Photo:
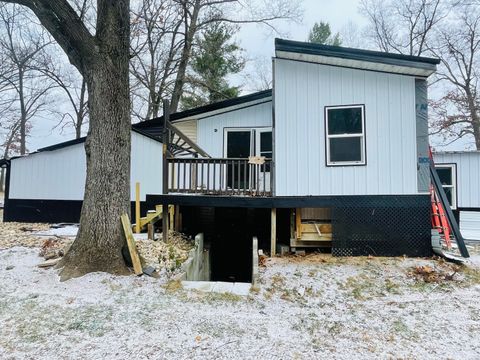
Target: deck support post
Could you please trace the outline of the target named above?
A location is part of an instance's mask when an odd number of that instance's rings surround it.
[[[276,236],[277,238],[276,229],[276,208],[272,208],[271,211],[271,247],[270,251],[271,257],[274,257],[276,253]]]
[[[140,183],[138,182],[136,182],[135,199],[135,218],[136,220],[135,231],[138,235],[139,234],[141,230],[140,227]]]
[[[169,218],[168,203],[163,203],[162,206],[162,230],[163,242],[167,243],[166,242],[168,241],[169,223]]]

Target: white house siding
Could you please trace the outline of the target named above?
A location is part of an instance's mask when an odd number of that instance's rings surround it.
[[[60,149],[35,153],[25,157],[12,160],[10,170],[10,189],[9,198],[14,199],[51,200],[83,200],[86,171],[86,164],[84,142]],[[134,132],[132,132],[131,180],[132,184],[131,199],[135,200],[135,189],[134,184],[137,180],[141,182],[141,199],[145,201],[145,194],[161,193],[162,187],[162,144],[154,140]]]
[[[212,157],[223,157],[224,128],[238,128],[261,127],[272,127],[272,100],[259,104],[216,115],[198,120],[197,127],[197,135],[198,145],[208,153]]]
[[[141,201],[146,200],[146,194],[162,194],[162,144],[157,141],[139,134],[132,132],[132,146],[131,169],[131,199],[135,200],[135,182],[140,182],[141,194]]]
[[[457,178],[457,207],[462,208],[480,208],[480,151],[473,151],[471,152],[434,153],[434,160],[436,164],[456,164]]]
[[[416,122],[415,117],[415,78],[407,76],[352,69],[278,59],[274,60],[275,87],[274,91],[275,121],[275,187],[277,196],[328,195],[364,195],[417,194]],[[366,166],[327,167],[325,157],[325,140],[324,107],[330,105],[347,105],[350,104],[365,104],[366,150]]]

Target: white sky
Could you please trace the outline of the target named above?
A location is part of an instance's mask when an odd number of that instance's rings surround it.
[[[303,20],[300,24],[284,23],[278,25],[279,34],[274,33],[264,27],[257,25],[243,25],[238,35],[238,40],[241,46],[245,51],[245,57],[248,59],[262,59],[267,62],[274,54],[274,38],[279,37],[302,41],[306,40],[310,29],[315,22],[324,21],[329,23],[334,33],[339,31],[349,23],[354,23],[360,30],[365,24],[365,19],[358,13],[359,0],[304,0],[303,4],[304,12]],[[74,130],[70,128],[64,129],[62,134],[59,129],[51,130],[57,123],[47,119],[37,119],[31,132],[32,136],[28,140],[28,147],[30,151],[63,141],[69,140],[74,138]],[[465,142],[457,142],[447,148],[450,150],[463,150],[466,146]]]

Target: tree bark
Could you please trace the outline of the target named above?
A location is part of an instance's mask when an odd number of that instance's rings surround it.
[[[83,275],[89,272],[102,271],[113,273],[126,273],[127,269],[122,254],[122,249],[126,242],[121,225],[120,216],[125,213],[130,214],[130,160],[131,134],[129,83],[130,0],[97,0],[96,35],[92,35],[67,0],[0,0],[0,1],[16,3],[29,7],[66,53],[70,61],[87,80],[88,104],[90,116],[90,125],[85,145],[87,168],[85,191],[78,234],[70,249],[59,264],[62,269],[60,273],[62,280]]]
[[[98,1],[98,17],[102,23],[97,25],[97,32],[99,51],[94,59],[90,59],[84,75],[87,83],[90,124],[85,145],[87,166],[85,193],[81,214],[80,227],[74,243],[60,264],[62,280],[83,275],[89,272],[101,271],[119,274],[128,273],[122,254],[122,248],[126,244],[120,220],[121,214],[130,214],[130,168],[131,132],[129,86],[129,8],[128,1]]]

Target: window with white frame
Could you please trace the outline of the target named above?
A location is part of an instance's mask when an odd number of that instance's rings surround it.
[[[435,167],[441,183],[446,195],[452,209],[457,209],[457,193],[456,168],[456,164],[436,164]]]
[[[349,105],[347,106],[329,106],[325,107],[326,136],[326,158],[327,166],[366,165],[365,136],[365,109],[364,105]]]

